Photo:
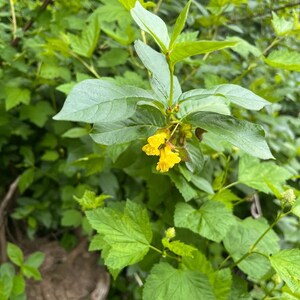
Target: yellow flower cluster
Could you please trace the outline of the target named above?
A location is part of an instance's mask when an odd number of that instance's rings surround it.
[[[170,168],[175,167],[173,166],[181,161],[181,159],[178,153],[173,150],[171,144],[168,142],[166,143],[168,137],[167,133],[163,132],[161,132],[147,138],[148,144],[144,145],[142,149],[147,155],[151,155],[160,156],[159,160],[157,164],[156,170],[162,172],[168,172]]]

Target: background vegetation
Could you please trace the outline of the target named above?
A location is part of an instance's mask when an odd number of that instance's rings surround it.
[[[177,64],[176,73],[184,91],[197,88],[210,89],[219,84],[233,83],[249,89],[272,103],[263,110],[253,112],[235,106],[231,108],[232,114],[239,119],[251,121],[264,127],[267,141],[276,161],[263,162],[248,156],[212,134],[204,134],[201,148],[204,156],[200,173],[195,177],[186,170],[173,171],[165,176],[151,171],[155,163],[141,151],[146,139],[119,146],[105,146],[97,144],[90,138],[91,125],[67,121],[59,122],[51,119],[61,108],[67,96],[75,84],[89,78],[101,78],[121,86],[126,85],[150,89],[147,71],[135,53],[133,42],[139,38],[156,49],[153,39],[138,28],[127,9],[118,0],[84,1],[66,0],[46,1],[0,1],[0,183],[0,240],[1,246],[0,299],[24,299],[24,277],[41,279],[37,268],[42,264],[43,254],[38,252],[25,259],[15,244],[21,247],[26,239],[58,239],[65,249],[72,249],[83,236],[91,237],[93,231],[78,203],[86,191],[85,197],[108,194],[110,203],[123,203],[126,198],[147,208],[152,226],[154,244],[160,249],[163,232],[174,225],[173,218],[176,204],[187,201],[195,208],[207,200],[222,202],[230,212],[243,221],[244,231],[239,240],[236,233],[222,238],[209,239],[211,232],[196,234],[190,224],[181,225],[176,228],[176,239],[199,249],[198,264],[204,266],[207,262],[209,271],[202,270],[208,277],[219,267],[232,267],[232,276],[217,279],[226,283],[222,286],[215,279],[213,294],[216,299],[299,299],[300,274],[299,269],[292,271],[292,283],[275,275],[274,266],[264,273],[264,262],[256,261],[254,265],[236,267],[238,258],[246,252],[264,229],[276,219],[284,201],[299,199],[300,109],[300,47],[299,3],[288,1],[216,0],[192,2],[181,40],[204,40],[237,41],[237,46],[185,59]],[[143,290],[136,278],[144,282],[154,264],[161,260],[161,255],[150,251],[142,262],[125,268],[112,284],[109,299],[140,299]],[[279,220],[260,251],[271,254],[283,249],[300,248],[299,206],[294,212]],[[170,1],[146,2],[147,9],[162,18],[171,29],[187,1]],[[149,299],[150,284],[145,290],[144,299]],[[299,264],[300,254],[295,252],[294,264]],[[15,267],[6,263],[7,255]],[[106,198],[102,196],[99,203]]]

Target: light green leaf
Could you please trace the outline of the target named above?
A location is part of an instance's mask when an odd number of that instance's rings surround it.
[[[104,259],[107,266],[113,269],[121,269],[125,267],[136,263],[142,260],[149,250],[151,239],[152,241],[152,231],[151,226],[147,212],[143,207],[133,202],[128,200],[123,212],[112,208],[100,208],[86,212],[87,217],[91,225],[98,233],[102,235],[103,239],[107,244],[109,248]]]
[[[6,275],[4,275],[0,277],[0,300],[9,300],[9,295],[10,297],[11,293],[13,286],[13,280]]]
[[[279,275],[282,278],[293,293],[300,293],[300,249],[291,249],[289,250],[283,250],[269,257],[272,266]]]
[[[61,221],[61,225],[64,226],[72,226],[77,227],[81,225],[82,217],[81,213],[78,211],[74,209],[70,209],[63,212]]]
[[[204,178],[198,175],[194,174],[193,173],[191,180],[192,183],[199,189],[206,192],[206,193],[210,194],[214,194],[214,191],[210,182]]]
[[[300,197],[298,197],[295,202],[292,208],[292,213],[300,218]]]
[[[23,265],[21,268],[21,270],[25,277],[29,278],[33,278],[38,281],[42,279],[40,272],[35,268],[27,265]]]
[[[193,41],[181,42],[174,45],[172,50],[169,55],[171,63],[174,65],[178,62],[183,60],[191,56],[208,53],[214,51],[219,50],[236,45],[236,42],[222,41],[210,41],[203,40],[194,42]]]
[[[92,18],[90,22],[87,26],[85,26],[80,37],[69,33],[70,45],[72,49],[75,53],[88,58],[91,58],[94,51],[97,45],[98,40],[100,32],[100,27],[97,18]]]
[[[20,273],[19,275],[15,275],[13,279],[13,282],[12,295],[17,296],[23,293],[24,293],[25,289],[25,282],[24,278]],[[0,298],[1,300],[1,295]]]
[[[80,121],[89,123],[102,122],[111,122],[123,120],[134,114],[136,108],[137,102],[142,100],[147,101],[154,100],[152,96],[144,90],[137,88],[126,86],[121,87],[107,81],[94,79],[85,80],[77,84],[72,90],[66,100],[62,109],[54,118],[56,120],[61,120]]]
[[[164,248],[167,248],[174,253],[182,257],[187,257],[185,256],[193,257],[193,252],[197,250],[198,249],[194,247],[186,244],[182,242],[177,240],[173,241],[169,241],[168,238],[163,238],[162,241]]]
[[[231,48],[232,50],[233,51],[241,55],[243,58],[248,59],[250,53],[256,57],[258,57],[262,54],[260,50],[255,46],[249,43],[245,40],[239,37],[235,36],[234,36],[226,39],[226,40],[231,41],[235,41],[237,42],[236,46],[235,46]]]
[[[220,242],[225,236],[230,228],[234,223],[234,218],[232,214],[226,209],[225,205],[219,202],[213,201],[207,201],[197,210],[187,204],[183,203],[178,203],[176,206],[174,218],[175,226],[189,229],[194,232],[208,239],[213,241]]]
[[[30,266],[34,268],[39,268],[44,261],[45,257],[45,254],[43,252],[37,251],[30,255],[25,261],[24,265]]]
[[[74,196],[74,198],[79,204],[83,210],[88,210],[97,208],[103,206],[106,199],[111,198],[109,197],[111,196],[103,194],[98,196],[97,197],[95,192],[89,190],[85,190],[84,194],[81,198]]]
[[[278,36],[284,36],[288,34],[293,30],[294,26],[294,20],[285,20],[285,18],[283,17],[278,17],[276,13],[274,12],[272,12],[272,18],[271,22],[273,27],[275,31]]]
[[[191,4],[191,0],[189,0],[187,4],[185,6],[176,20],[176,22],[173,30],[169,47],[171,49],[174,43],[182,31],[184,27],[188,15],[190,4]]]
[[[184,121],[190,123],[194,126],[199,127],[207,131],[211,131],[218,136],[220,140],[227,141],[249,154],[258,157],[262,159],[268,159],[273,157],[266,142],[264,138],[264,131],[260,125],[255,124],[245,121],[236,119],[232,117],[214,113],[208,112],[196,112],[187,116]]]
[[[176,269],[167,263],[161,263],[154,266],[146,280],[145,286],[143,292],[143,300],[179,300],[186,299],[209,300],[214,300],[216,299],[213,294],[212,289],[207,277],[199,272],[195,271]]]
[[[137,53],[144,65],[152,74],[151,83],[152,88],[157,95],[158,95],[160,99],[165,99],[164,104],[166,107],[166,100],[168,100],[170,95],[170,72],[168,64],[164,55],[156,51],[146,44],[139,40],[137,40],[134,45]],[[174,100],[175,102],[182,93],[180,85],[178,80],[176,76],[174,76],[174,85],[173,94]]]
[[[172,181],[183,197],[186,202],[187,202],[197,197],[197,193],[182,175],[178,174],[173,171],[169,172],[168,173],[169,178],[170,177]]]
[[[237,85],[231,84],[222,84],[208,90],[204,89],[197,89],[186,92],[181,95],[178,103],[182,106],[186,102],[190,101],[197,102],[201,105],[201,103],[204,99],[202,98],[210,97],[210,99],[214,99],[216,97],[220,97],[220,96],[225,98],[229,101],[237,105],[250,110],[259,110],[266,106],[272,104],[249,90]],[[216,100],[221,101],[217,98]],[[203,110],[202,108],[198,110]]]
[[[11,109],[21,103],[25,104],[29,104],[30,102],[31,94],[30,90],[16,87],[11,86],[7,86],[4,90],[5,98],[5,107],[7,111]]]
[[[55,150],[46,150],[44,154],[41,156],[41,160],[48,161],[56,161],[59,157],[59,155],[57,151]]]
[[[166,25],[162,19],[156,15],[148,11],[141,5],[139,1],[136,1],[135,7],[130,10],[132,17],[140,28],[151,35],[165,54],[169,46],[170,40],[168,33],[168,30]]]
[[[159,110],[153,107],[143,105],[138,107],[136,113],[130,118],[124,121],[112,123],[95,123],[91,136],[95,142],[100,144],[107,145],[123,144],[132,141],[145,138],[150,136],[156,132],[160,128],[164,127],[166,123],[165,117],[163,115]]]
[[[283,49],[281,50],[276,50],[271,52],[267,58],[264,58],[264,61],[269,65],[276,68],[279,68],[287,70],[300,72],[300,53],[296,51],[292,51],[287,49]]]
[[[66,131],[62,136],[62,137],[67,138],[77,138],[87,135],[89,133],[89,129],[88,128],[76,127],[74,128],[72,128]]]
[[[18,266],[21,266],[23,264],[24,258],[22,250],[17,246],[16,245],[11,243],[7,243],[7,254],[9,258],[12,262]]]
[[[235,262],[239,260],[245,253],[247,253],[255,242],[269,227],[269,226],[266,220],[262,218],[258,219],[252,219],[250,217],[242,221],[236,222],[236,225],[232,226],[226,237],[223,241],[225,247]],[[262,255],[255,253],[253,253],[238,264],[238,266],[242,271],[248,275],[250,279],[255,281],[260,280],[266,276],[271,272],[271,266],[268,259]],[[260,242],[255,246],[255,251],[268,255],[275,253],[279,251],[278,237],[273,230],[270,230]]]
[[[242,155],[240,159],[238,177],[238,181],[265,193],[273,193],[268,184],[268,181],[272,183],[272,185],[280,189],[281,185],[285,183],[285,181],[293,175],[289,171],[282,167],[278,166],[273,162],[262,162],[255,158],[248,155]]]
[[[225,268],[227,269],[222,269],[216,272],[210,277],[210,281],[213,287],[213,290],[217,300],[228,300],[229,295],[231,290],[232,278],[231,272],[229,268]]]
[[[116,66],[125,64],[129,54],[128,51],[122,49],[116,48],[112,48],[112,49],[102,55],[97,65],[100,67],[107,68],[115,67]]]

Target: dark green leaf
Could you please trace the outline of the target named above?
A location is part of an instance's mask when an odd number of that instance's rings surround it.
[[[209,300],[214,300],[216,299],[213,294],[212,289],[207,277],[199,272],[195,271],[176,269],[167,263],[160,263],[153,267],[146,281],[143,293],[143,299],[148,300],[179,300],[186,299]]]
[[[264,131],[261,126],[245,121],[236,119],[232,117],[214,113],[206,112],[196,112],[189,115],[185,118],[185,121],[192,124],[194,126],[210,131],[219,136],[219,139],[227,141],[249,154],[257,157],[263,159],[268,159],[273,157],[266,142],[264,138]]]
[[[197,210],[187,204],[183,203],[177,203],[174,218],[175,226],[189,229],[198,234],[208,239],[213,241],[220,242],[225,236],[231,227],[234,223],[234,218],[232,214],[226,209],[225,205],[219,202],[213,201],[207,201]]]
[[[74,209],[70,209],[63,212],[61,221],[61,225],[64,226],[72,226],[77,227],[81,225],[82,217],[81,213],[78,211]]]
[[[68,97],[62,109],[54,118],[56,120],[61,120],[80,121],[89,123],[102,122],[111,122],[123,120],[134,114],[136,107],[138,101],[149,101],[154,100],[151,94],[142,89],[126,86],[121,87],[107,81],[94,79],[89,80],[85,80],[75,85]]]

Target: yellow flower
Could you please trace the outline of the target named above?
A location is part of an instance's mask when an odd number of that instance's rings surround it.
[[[160,150],[160,158],[157,164],[156,170],[162,172],[168,172],[170,168],[171,168],[176,164],[180,162],[181,160],[178,153],[177,152],[173,152],[171,146],[167,144],[164,148]]]
[[[152,136],[151,136],[147,139],[148,143],[142,147],[142,150],[148,155],[155,155],[159,156],[160,154],[159,146],[160,147],[163,143],[164,145],[166,138],[167,140],[167,134],[163,132],[162,133],[158,133]]]

